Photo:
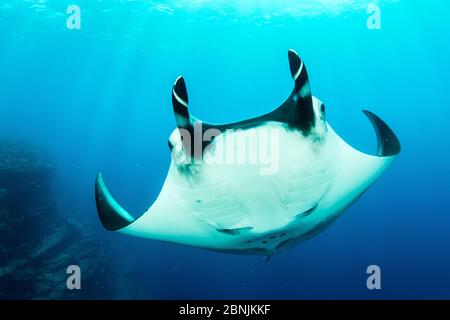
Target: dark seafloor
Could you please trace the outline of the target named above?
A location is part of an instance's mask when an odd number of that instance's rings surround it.
[[[31,146],[3,141],[0,144],[0,299],[103,299],[120,298],[133,290],[127,273],[132,272],[132,266],[115,268],[117,264],[107,258],[113,256],[107,242],[97,237],[92,229],[59,210],[57,198],[57,190],[54,190],[52,183],[56,168],[49,158]],[[66,282],[69,275],[66,271],[69,265],[79,265],[82,271],[82,290],[68,290]]]

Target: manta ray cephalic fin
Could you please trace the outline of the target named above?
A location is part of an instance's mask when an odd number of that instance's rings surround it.
[[[215,129],[219,132],[224,132],[230,129],[246,129],[262,125],[268,122],[277,122],[286,123],[290,128],[300,130],[304,135],[308,135],[311,129],[315,124],[315,117],[313,107],[313,103],[308,74],[305,64],[295,51],[291,49],[288,52],[288,57],[291,74],[294,81],[294,88],[291,94],[284,103],[269,113],[256,117],[242,121],[225,124],[213,124],[198,120],[189,113],[188,105],[189,103],[186,83],[183,77],[178,77],[173,85],[172,94],[172,101],[175,118],[178,128],[186,130],[190,133],[191,140],[183,140],[184,147],[188,150],[194,145],[195,141],[193,142],[194,132],[197,128],[197,124],[201,124],[201,131],[198,136],[202,136],[206,130]],[[214,139],[210,141],[202,141],[202,151],[211,143]],[[169,147],[172,148],[172,146],[169,141]]]

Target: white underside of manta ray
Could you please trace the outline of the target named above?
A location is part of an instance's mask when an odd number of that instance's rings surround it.
[[[303,62],[294,51],[290,49],[289,58],[291,73],[295,83],[294,91],[281,106],[266,115],[231,124],[216,125],[203,122],[190,115],[188,109],[188,97],[184,78],[178,78],[173,87],[172,97],[177,127],[169,138],[169,145],[172,152],[172,161],[163,187],[155,203],[137,220],[116,202],[106,188],[100,172],[97,177],[95,188],[96,202],[100,220],[106,229],[140,237],[231,253],[271,255],[309,239],[323,230],[364,193],[386,169],[400,151],[400,143],[394,133],[379,117],[368,111],[363,111],[373,125],[378,139],[378,151],[376,156],[365,154],[354,149],[336,134],[325,120],[325,108],[323,103],[311,95],[307,71]],[[227,149],[226,144],[235,138],[245,141],[268,131],[274,133],[279,142],[277,150],[278,170],[272,174],[262,174],[262,164],[243,162],[230,164],[218,161],[227,155],[238,156],[245,151],[242,145]],[[209,139],[198,142],[195,137],[204,135],[211,131],[220,133]],[[200,143],[201,160],[197,154],[192,154],[191,147]]]

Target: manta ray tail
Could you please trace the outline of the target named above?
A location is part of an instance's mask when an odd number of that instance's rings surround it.
[[[104,183],[103,178],[101,173],[98,173],[95,184],[95,195],[98,215],[102,224],[107,230],[112,231],[116,231],[122,229],[130,224],[135,221],[135,218],[133,217],[124,209],[116,202],[109,192]]]

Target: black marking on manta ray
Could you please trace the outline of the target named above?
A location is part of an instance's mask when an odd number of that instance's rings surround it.
[[[254,228],[251,227],[243,227],[245,228],[227,229],[215,229],[218,231],[225,234],[232,235],[237,235],[242,234],[242,233],[250,230]]]
[[[200,122],[202,132],[199,136],[200,138],[204,137],[205,132],[209,130],[215,130],[222,134],[229,130],[248,130],[253,129],[267,125],[270,122],[276,122],[286,124],[289,131],[299,131],[306,137],[310,135],[311,130],[314,126],[306,123],[302,121],[303,117],[297,112],[295,112],[295,106],[288,106],[295,104],[289,100],[293,99],[290,97],[285,103],[273,111],[261,116],[233,123],[225,124],[212,124],[201,121],[197,121],[188,125],[185,129],[189,131],[191,138],[190,146],[194,146],[195,144],[194,138],[197,136],[194,133],[196,126],[200,126]],[[210,141],[201,141],[202,145],[202,153],[218,136],[213,136]]]
[[[110,231],[116,231],[122,229],[130,224],[135,220],[129,221],[122,215],[117,212],[124,209],[118,209],[119,207],[115,202],[105,187],[101,173],[98,173],[95,185],[96,203],[98,215],[101,222],[106,229]]]
[[[288,234],[285,232],[284,232],[280,234],[274,234],[268,237],[263,237],[257,238],[253,240],[246,240],[245,243],[248,244],[252,243],[257,242],[267,243],[278,238],[282,238]]]
[[[373,113],[367,110],[363,110],[363,112],[368,118],[372,123],[377,137],[378,145],[378,149],[377,156],[382,157],[391,156],[399,154],[401,150],[401,146],[400,142],[395,134],[392,130],[386,123]]]
[[[245,228],[225,229],[219,229],[217,228],[216,230],[222,233],[229,235],[239,235],[252,229],[254,228],[250,227],[243,227]],[[317,207],[318,205],[317,203],[316,205],[309,209],[296,215],[295,218],[299,218],[299,217],[303,218],[308,216],[312,214]],[[266,243],[270,240],[276,239],[277,235],[270,235],[272,236],[260,238],[260,241],[264,244],[268,244]],[[286,235],[286,233],[283,233],[278,236],[281,237]],[[247,240],[246,243],[250,243],[253,241]],[[198,199],[197,202],[199,201]]]
[[[188,107],[188,95],[185,80],[181,77],[178,78],[173,86],[172,97],[173,108],[178,128],[187,130],[190,133],[191,141],[182,143],[191,146],[196,145],[194,140],[196,136],[202,138],[207,130],[213,129],[217,132],[223,133],[229,130],[245,130],[262,126],[270,122],[277,122],[286,124],[288,129],[300,131],[306,138],[315,126],[316,121],[314,113],[312,96],[310,88],[308,73],[304,64],[300,58],[293,50],[289,50],[288,57],[292,76],[295,82],[294,89],[286,101],[277,108],[266,114],[245,120],[226,124],[212,124],[196,119],[189,114]],[[201,141],[202,151],[215,140],[213,136],[211,141]],[[198,127],[201,127],[201,134],[194,134]],[[196,143],[200,146],[200,141]]]
[[[169,139],[168,144],[170,151],[172,151],[174,146],[170,141]]]
[[[235,123],[219,125],[215,125],[203,122],[198,120],[194,123],[185,128],[189,132],[191,139],[189,146],[201,145],[202,153],[209,147],[212,146],[218,136],[225,133],[229,130],[235,131],[240,130],[244,130],[242,131],[253,129],[267,125],[270,122],[277,122],[282,124],[286,124],[286,130],[293,131],[299,131],[295,124],[290,121],[284,121],[284,115],[278,113],[278,109],[274,111],[274,115],[270,113],[259,117],[241,121]],[[221,133],[216,136],[212,136],[210,141],[206,141],[202,139],[208,130],[214,130]],[[195,127],[201,125],[201,134],[195,134]],[[305,137],[309,136],[311,128],[306,131],[300,131]],[[169,140],[169,148],[171,152],[174,146]],[[201,141],[196,142],[194,139],[198,136]],[[320,140],[313,140],[313,142],[317,142]]]
[[[311,208],[305,211],[300,213],[295,216],[297,218],[303,218],[308,216],[312,214],[317,207],[318,205],[318,203]]]

